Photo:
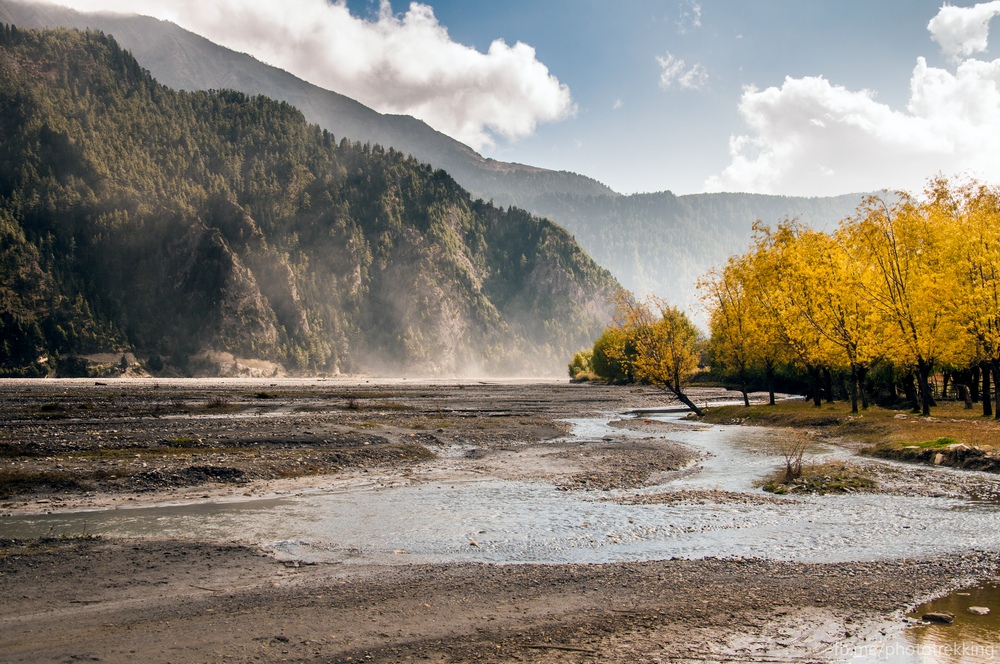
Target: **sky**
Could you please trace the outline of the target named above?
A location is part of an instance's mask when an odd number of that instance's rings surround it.
[[[147,14],[168,20],[384,112],[413,114],[489,157],[589,175],[623,193],[671,190],[677,194],[729,191],[815,196],[887,189],[918,191],[937,173],[1000,182],[1000,19],[1000,1],[946,4],[925,0],[753,0],[428,0],[424,3],[380,0],[40,0],[88,11],[103,9]]]

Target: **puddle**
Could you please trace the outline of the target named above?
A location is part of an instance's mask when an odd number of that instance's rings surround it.
[[[854,664],[980,664],[1000,662],[1000,579],[993,579],[969,588],[965,588],[917,607],[908,617],[918,621],[922,615],[933,612],[949,612],[955,615],[953,624],[916,624],[883,641],[857,647],[850,652],[840,653],[845,656],[843,661]],[[969,613],[969,607],[984,607],[991,610],[986,616]]]

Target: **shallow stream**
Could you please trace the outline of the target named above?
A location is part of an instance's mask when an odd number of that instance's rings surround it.
[[[690,557],[758,556],[784,560],[819,562],[925,557],[977,549],[1000,550],[997,504],[938,498],[855,494],[843,495],[778,497],[771,504],[696,502],[668,505],[624,505],[610,499],[627,492],[561,491],[549,483],[470,478],[386,486],[373,482],[333,482],[320,489],[282,498],[10,517],[2,519],[2,536],[15,537],[87,533],[131,537],[166,537],[235,540],[264,545],[281,555],[312,561],[361,562],[483,562],[592,563]],[[709,426],[685,422],[677,412],[644,416],[672,424],[663,437],[689,445],[706,455],[695,468],[660,486],[644,489],[648,493],[685,489],[762,494],[754,483],[784,463],[778,445],[781,433],[745,427]],[[577,442],[651,436],[610,425],[618,416],[612,415],[574,420],[571,440]],[[845,457],[847,451],[816,443],[807,450],[812,461]],[[973,659],[883,658],[867,653],[855,662],[923,662],[978,661]],[[926,633],[914,628],[898,638],[911,645]]]

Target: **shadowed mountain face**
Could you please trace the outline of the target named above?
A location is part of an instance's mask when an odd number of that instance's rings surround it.
[[[320,88],[277,68],[264,64],[250,56],[227,49],[171,23],[147,17],[129,15],[81,13],[66,8],[0,0],[0,21],[28,28],[62,27],[100,31],[113,35],[160,83],[179,90],[210,90],[233,89],[252,95],[262,95],[287,102],[299,109],[309,122],[318,124],[340,138],[390,147],[447,171],[476,197],[529,209],[535,196],[546,193],[573,193],[586,195],[613,194],[612,190],[595,180],[578,175],[486,159],[467,146],[433,129],[425,123],[410,116],[381,114],[348,97]]]
[[[393,150],[336,139],[288,104],[235,92],[178,92],[157,83],[112,37],[68,31],[37,32],[6,27],[0,33],[0,274],[0,370],[11,376],[43,373],[59,358],[100,351],[131,349],[167,371],[192,372],[205,351],[274,362],[304,371],[373,370],[414,373],[562,374],[568,355],[591,342],[609,320],[609,300],[618,285],[559,226],[517,209],[504,210],[471,198],[450,176]]]

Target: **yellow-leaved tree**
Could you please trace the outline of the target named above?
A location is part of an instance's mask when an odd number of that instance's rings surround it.
[[[749,375],[755,365],[761,346],[754,327],[761,319],[753,310],[759,306],[752,294],[746,268],[747,260],[743,257],[731,257],[724,268],[712,270],[698,281],[698,288],[701,293],[701,298],[708,312],[711,333],[709,346],[714,362],[721,364],[735,377],[739,383],[745,406],[749,407],[748,387]]]
[[[622,292],[617,299],[615,325],[622,333],[616,336],[623,341],[609,352],[616,355],[615,359],[621,363],[630,365],[635,379],[649,383],[671,393],[700,417],[703,413],[683,391],[683,386],[698,369],[700,338],[698,330],[683,311],[660,298],[651,297],[639,302],[631,293]],[[634,349],[634,354],[630,357],[627,352],[630,344]]]
[[[934,208],[919,205],[909,194],[899,192],[893,201],[886,196],[869,196],[863,202],[856,217],[844,222],[838,237],[849,258],[867,272],[858,282],[881,321],[880,329],[888,354],[898,367],[911,367],[916,373],[920,407],[924,415],[929,415],[933,400],[929,384],[930,376],[938,362],[955,360],[965,345],[959,339],[965,333],[953,314],[947,266],[947,236],[949,225],[942,222]]]
[[[994,385],[1000,385],[1000,283],[1000,193],[997,189],[972,181],[952,187],[946,179],[940,178],[933,181],[928,190],[928,205],[947,225],[946,235],[948,254],[947,265],[951,266],[952,283],[948,285],[954,317],[967,333],[964,362],[980,364],[987,377],[983,384],[984,415],[995,413],[1000,420],[1000,390],[996,391],[997,409],[990,408],[989,379],[987,374],[992,373]]]
[[[796,267],[801,246],[800,237],[806,229],[794,220],[781,221],[774,229],[759,222],[754,225],[754,238],[748,258],[749,266],[747,272],[752,283],[752,292],[760,308],[762,346],[768,363],[772,365],[780,359],[800,366],[813,380],[813,398],[815,407],[821,406],[821,373],[828,365],[829,353],[825,351],[822,336],[810,322],[804,319],[801,310],[799,275]]]
[[[788,256],[791,287],[787,290],[790,304],[799,321],[811,327],[817,338],[817,350],[825,366],[846,371],[850,377],[852,412],[858,412],[859,395],[864,409],[869,406],[864,384],[868,371],[885,353],[879,328],[880,321],[862,283],[869,275],[862,265],[851,259],[839,241],[840,234],[834,237],[811,229],[801,229],[797,238],[797,251]]]

